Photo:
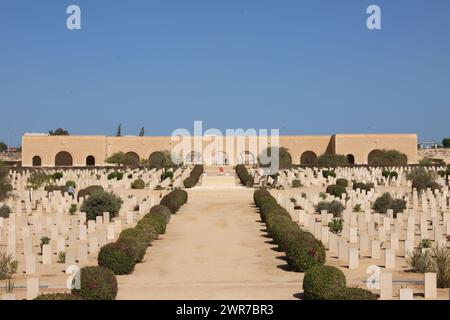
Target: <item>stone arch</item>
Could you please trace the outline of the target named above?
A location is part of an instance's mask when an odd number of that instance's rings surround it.
[[[86,166],[95,166],[96,162],[96,160],[94,156],[90,155],[86,157]]]
[[[201,153],[197,151],[191,151],[190,153],[186,155],[186,157],[185,162],[188,164],[200,164],[203,162]]]
[[[32,159],[32,166],[34,167],[38,167],[42,166],[42,160],[40,156],[34,156]]]
[[[303,152],[300,158],[300,165],[304,165],[309,166],[314,165],[317,159],[317,154],[312,151],[307,151]]]
[[[140,161],[140,156],[135,152],[132,151],[128,152],[124,155],[129,156],[135,159],[136,163],[138,163],[139,165]]]
[[[73,159],[72,155],[68,152],[64,151],[60,151],[55,157],[55,166],[59,167],[59,166],[63,167],[64,166],[73,166]]]
[[[345,157],[347,157],[348,163],[352,165],[355,164],[355,158],[353,154],[349,154]]]
[[[225,152],[221,151],[216,151],[213,158],[213,164],[216,165],[229,165],[229,158],[227,154]]]
[[[257,164],[256,158],[253,153],[252,153],[249,151],[244,151],[240,153],[239,159],[239,163],[242,164],[249,165],[253,165]]]

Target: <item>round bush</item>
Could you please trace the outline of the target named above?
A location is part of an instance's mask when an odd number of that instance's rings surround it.
[[[79,296],[74,294],[62,293],[49,293],[47,294],[42,294],[33,299],[34,300],[83,300],[82,297]]]
[[[300,180],[296,179],[295,178],[292,182],[292,187],[295,188],[300,188],[302,185]]]
[[[11,212],[11,208],[9,206],[5,205],[4,205],[0,207],[0,217],[6,219],[8,219]]]
[[[146,239],[143,239],[139,237],[128,235],[127,236],[123,235],[116,241],[116,245],[123,248],[127,248],[129,249],[131,253],[135,263],[141,262],[144,257],[146,251],[148,246]]]
[[[120,197],[114,194],[103,191],[96,191],[91,196],[84,200],[82,205],[79,211],[86,212],[86,218],[89,220],[95,220],[97,216],[102,216],[104,212],[109,212],[111,218],[117,216],[121,207],[122,201]]]
[[[171,171],[167,171],[161,175],[161,181],[162,181],[168,178],[171,179],[173,178],[173,172]]]
[[[81,289],[72,289],[72,293],[80,296],[86,300],[115,300],[117,295],[118,287],[117,280],[114,274],[109,268],[93,266],[83,267],[80,271],[81,273],[80,277],[81,279]]]
[[[144,189],[145,187],[145,182],[141,179],[136,179],[133,183],[132,181],[131,188],[134,189]]]
[[[367,184],[360,182],[356,182],[354,183],[353,184],[353,190],[360,189],[361,191],[366,190],[364,191],[369,192],[373,187],[374,189],[374,184],[372,183],[365,183]]]
[[[154,214],[148,213],[150,214],[146,214],[142,220],[144,220],[153,225],[156,230],[159,234],[164,234],[166,230],[166,222],[165,217],[164,217],[160,215]]]
[[[148,247],[154,239],[154,235],[153,235],[149,232],[147,232],[143,227],[137,228],[137,226],[134,228],[129,228],[122,231],[119,236],[119,239],[130,237],[132,237],[136,238],[140,241],[145,244],[146,247]],[[156,234],[156,229],[155,232]]]
[[[76,184],[75,181],[71,180],[70,180],[66,182],[65,186],[66,188],[71,187],[76,188]]]
[[[98,265],[102,267],[110,269],[114,274],[119,275],[123,275],[130,274],[134,269],[135,263],[135,254],[132,249],[127,246],[123,243],[119,243],[115,242],[106,245],[101,248],[98,255]]]
[[[134,229],[138,230],[139,232],[143,232],[147,238],[145,239],[149,240],[150,243],[158,238],[159,234],[156,229],[154,225],[150,221],[140,219],[142,220],[138,222],[138,223]]]
[[[171,216],[171,212],[169,208],[163,205],[155,205],[150,209],[150,213],[163,216],[165,218],[166,224],[169,223]]]
[[[336,185],[346,187],[344,188],[348,187],[348,180],[343,178],[338,179],[336,181]]]
[[[123,173],[121,172],[112,172],[108,174],[107,179],[109,180],[116,179],[118,181],[123,179]]]
[[[52,177],[54,180],[59,180],[63,178],[63,173],[59,172],[57,172],[53,174]]]
[[[287,261],[292,270],[300,272],[303,272],[314,266],[321,265],[325,263],[326,256],[325,253],[325,249],[321,241],[317,240],[311,233],[307,232],[301,232],[298,238],[288,244],[288,247],[286,251]]]
[[[327,179],[329,177],[336,177],[336,176],[335,172],[328,170],[323,170],[322,173],[323,178]]]
[[[344,186],[340,185],[329,185],[326,190],[326,193],[328,193],[336,197],[341,198],[342,193],[343,194],[346,194],[346,189]]]
[[[79,190],[77,197],[78,202],[81,197],[82,197],[85,199],[89,196],[98,191],[104,191],[103,187],[97,185],[93,185],[83,189]]]
[[[336,292],[338,290],[346,287],[346,280],[345,276],[343,272],[337,268],[332,266],[322,265],[324,266],[315,266],[306,271],[303,281],[303,285],[304,295],[305,300],[328,300],[333,299],[333,296]]]

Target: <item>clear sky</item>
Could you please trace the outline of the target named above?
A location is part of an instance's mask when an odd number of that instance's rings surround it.
[[[0,0],[0,139],[18,145],[23,132],[47,132],[58,127],[66,128],[73,134],[113,134],[121,122],[123,134],[138,134],[140,127],[145,126],[146,135],[170,135],[175,128],[192,128],[194,120],[203,120],[205,128],[279,128],[282,134],[386,133],[418,133],[421,141],[450,137],[450,1],[446,0],[307,0],[11,0]],[[382,12],[382,30],[371,31],[366,28],[366,9],[371,4],[380,5]],[[82,30],[69,31],[66,27],[66,8],[72,4],[80,5],[82,14]]]

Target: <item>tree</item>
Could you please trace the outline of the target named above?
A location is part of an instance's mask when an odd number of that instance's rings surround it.
[[[0,152],[2,152],[7,151],[8,147],[7,146],[4,142],[0,142]]]
[[[442,142],[444,148],[450,148],[450,138],[444,138]]]
[[[139,136],[143,137],[145,134],[145,130],[143,126],[140,130]]]
[[[279,160],[278,165],[278,169],[290,169],[292,166],[292,158],[287,148],[283,147],[277,148],[279,147],[269,147],[264,150],[262,154],[258,156],[258,162],[261,167],[269,168],[272,164],[271,162],[267,163],[263,163],[267,161],[262,161],[262,159],[266,158],[270,159],[272,155],[272,153],[276,153],[277,150],[278,152],[278,156]],[[277,172],[273,172],[272,174],[276,173]]]
[[[121,137],[122,136],[121,131],[121,125],[120,123],[117,129],[116,134],[117,137]]]
[[[170,151],[166,150],[162,150],[164,151],[160,151],[152,153],[148,159],[143,161],[143,165],[151,169],[155,168],[158,169],[175,167],[176,166],[172,159],[172,155]]]
[[[69,134],[70,133],[66,130],[62,128],[59,128],[54,131],[49,131],[49,134],[52,136],[68,136]]]
[[[396,150],[378,150],[373,152],[369,155],[368,164],[371,166],[383,167],[396,166],[403,166],[407,165],[407,156],[403,153]]]
[[[112,155],[106,159],[106,163],[118,165],[116,166],[135,166],[139,165],[139,163],[136,158],[123,152],[117,152]]]
[[[319,167],[336,167],[345,166],[349,165],[348,159],[345,155],[333,154],[323,154],[317,158],[316,162]]]
[[[419,192],[428,189],[426,188],[436,189],[440,189],[440,186],[435,182],[436,178],[436,173],[432,171],[429,171],[423,167],[417,167],[419,168],[415,168],[407,174],[407,179],[411,181],[412,181],[412,187],[417,189]]]
[[[7,198],[9,192],[12,191],[12,187],[9,180],[9,171],[8,169],[2,161],[0,161],[0,201],[2,201],[6,198]]]

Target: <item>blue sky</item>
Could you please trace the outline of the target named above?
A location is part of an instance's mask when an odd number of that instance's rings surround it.
[[[81,0],[0,0],[0,104],[1,114],[0,139],[18,145],[23,132],[45,132],[62,126],[74,134],[113,134],[121,122],[123,134],[137,134],[143,125],[147,135],[170,135],[175,128],[192,128],[193,120],[203,120],[205,128],[278,128],[284,134],[385,133],[418,133],[421,141],[434,139],[439,140],[450,134],[450,0],[371,1],[357,0],[271,0]],[[378,4],[382,11],[382,31],[369,31],[366,27],[366,10],[369,4]],[[69,31],[66,27],[66,8],[71,4],[80,5],[82,12],[82,31]]]

